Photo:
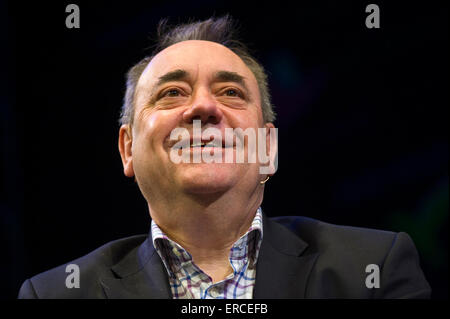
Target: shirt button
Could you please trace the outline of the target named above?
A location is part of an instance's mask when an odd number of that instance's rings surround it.
[[[210,294],[213,298],[217,298],[220,294],[219,288],[216,286],[212,287],[210,289]]]

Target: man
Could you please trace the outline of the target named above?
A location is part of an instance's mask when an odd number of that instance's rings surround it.
[[[264,70],[248,53],[244,45],[234,40],[231,18],[223,17],[179,26],[167,31],[161,26],[158,45],[153,54],[140,62],[129,71],[119,136],[119,148],[126,177],[134,177],[148,205],[152,223],[149,235],[135,236],[111,242],[76,260],[26,280],[19,293],[19,298],[429,298],[430,288],[420,268],[418,254],[410,237],[406,234],[332,225],[304,217],[267,218],[261,210],[265,183],[276,169],[276,145],[272,138],[274,114],[270,100]],[[237,135],[228,144],[224,138],[229,128],[255,133],[265,127],[265,145],[258,144],[258,150],[269,156],[269,170],[262,172],[263,160],[250,160],[254,140]],[[69,288],[66,269],[67,264],[76,265],[80,272],[78,288]],[[222,161],[230,150],[235,159],[239,150],[244,152],[248,161]],[[218,161],[205,161],[203,155],[219,155]],[[214,129],[221,137],[204,134],[209,129]],[[184,150],[183,162],[172,160]],[[174,134],[183,128],[187,136]],[[181,141],[183,148],[174,147]]]

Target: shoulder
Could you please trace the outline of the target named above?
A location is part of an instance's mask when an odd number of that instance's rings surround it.
[[[135,252],[146,239],[148,235],[137,235],[112,241],[105,244],[86,255],[49,270],[34,276],[27,280],[23,283],[19,293],[19,298],[78,298],[78,296],[85,298],[101,298],[103,294],[99,280],[104,276],[111,276],[111,267],[116,264],[130,254]],[[73,271],[74,267],[79,271],[80,284],[80,288],[75,288],[69,289],[66,285],[66,280]],[[87,285],[82,283],[88,283]]]
[[[353,249],[351,251],[371,248],[378,251],[385,251],[390,249],[399,234],[403,236],[408,234],[375,229],[358,227],[332,224],[308,217],[300,216],[282,216],[269,219],[287,228],[295,235],[299,237],[309,244],[310,249],[320,251],[342,249],[346,250]]]
[[[292,236],[298,238],[307,244],[305,254],[318,254],[315,269],[320,271],[322,269],[332,273],[341,272],[365,273],[365,267],[370,264],[375,264],[381,267],[384,263],[391,251],[393,246],[400,240],[412,241],[406,233],[397,233],[388,231],[366,228],[331,224],[311,218],[299,216],[283,216],[270,219],[279,227],[281,227]],[[289,245],[285,237],[284,239],[279,241],[278,245]]]
[[[419,255],[411,238],[406,232],[395,232],[358,227],[335,225],[307,217],[293,216],[285,216],[270,219],[279,226],[289,230],[291,236],[301,238],[308,246],[305,254],[316,254],[317,258],[309,281],[316,284],[310,286],[310,296],[319,298],[340,296],[346,298],[387,298],[429,298],[431,289],[425,278],[420,266]],[[374,265],[379,270],[381,285],[379,289],[367,289],[366,278]]]

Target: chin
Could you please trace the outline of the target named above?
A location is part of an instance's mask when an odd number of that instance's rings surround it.
[[[203,194],[224,192],[230,189],[238,180],[238,173],[235,168],[227,167],[222,164],[189,164],[192,165],[196,165],[182,170],[182,175],[180,181],[186,192],[191,193]]]

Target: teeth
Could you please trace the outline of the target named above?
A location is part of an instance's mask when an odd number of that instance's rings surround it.
[[[206,145],[205,143],[205,147],[221,147],[221,145],[219,145],[216,143],[212,141],[210,143],[209,141]]]
[[[202,147],[206,144],[202,142],[200,143],[193,143],[192,142],[191,147]]]

